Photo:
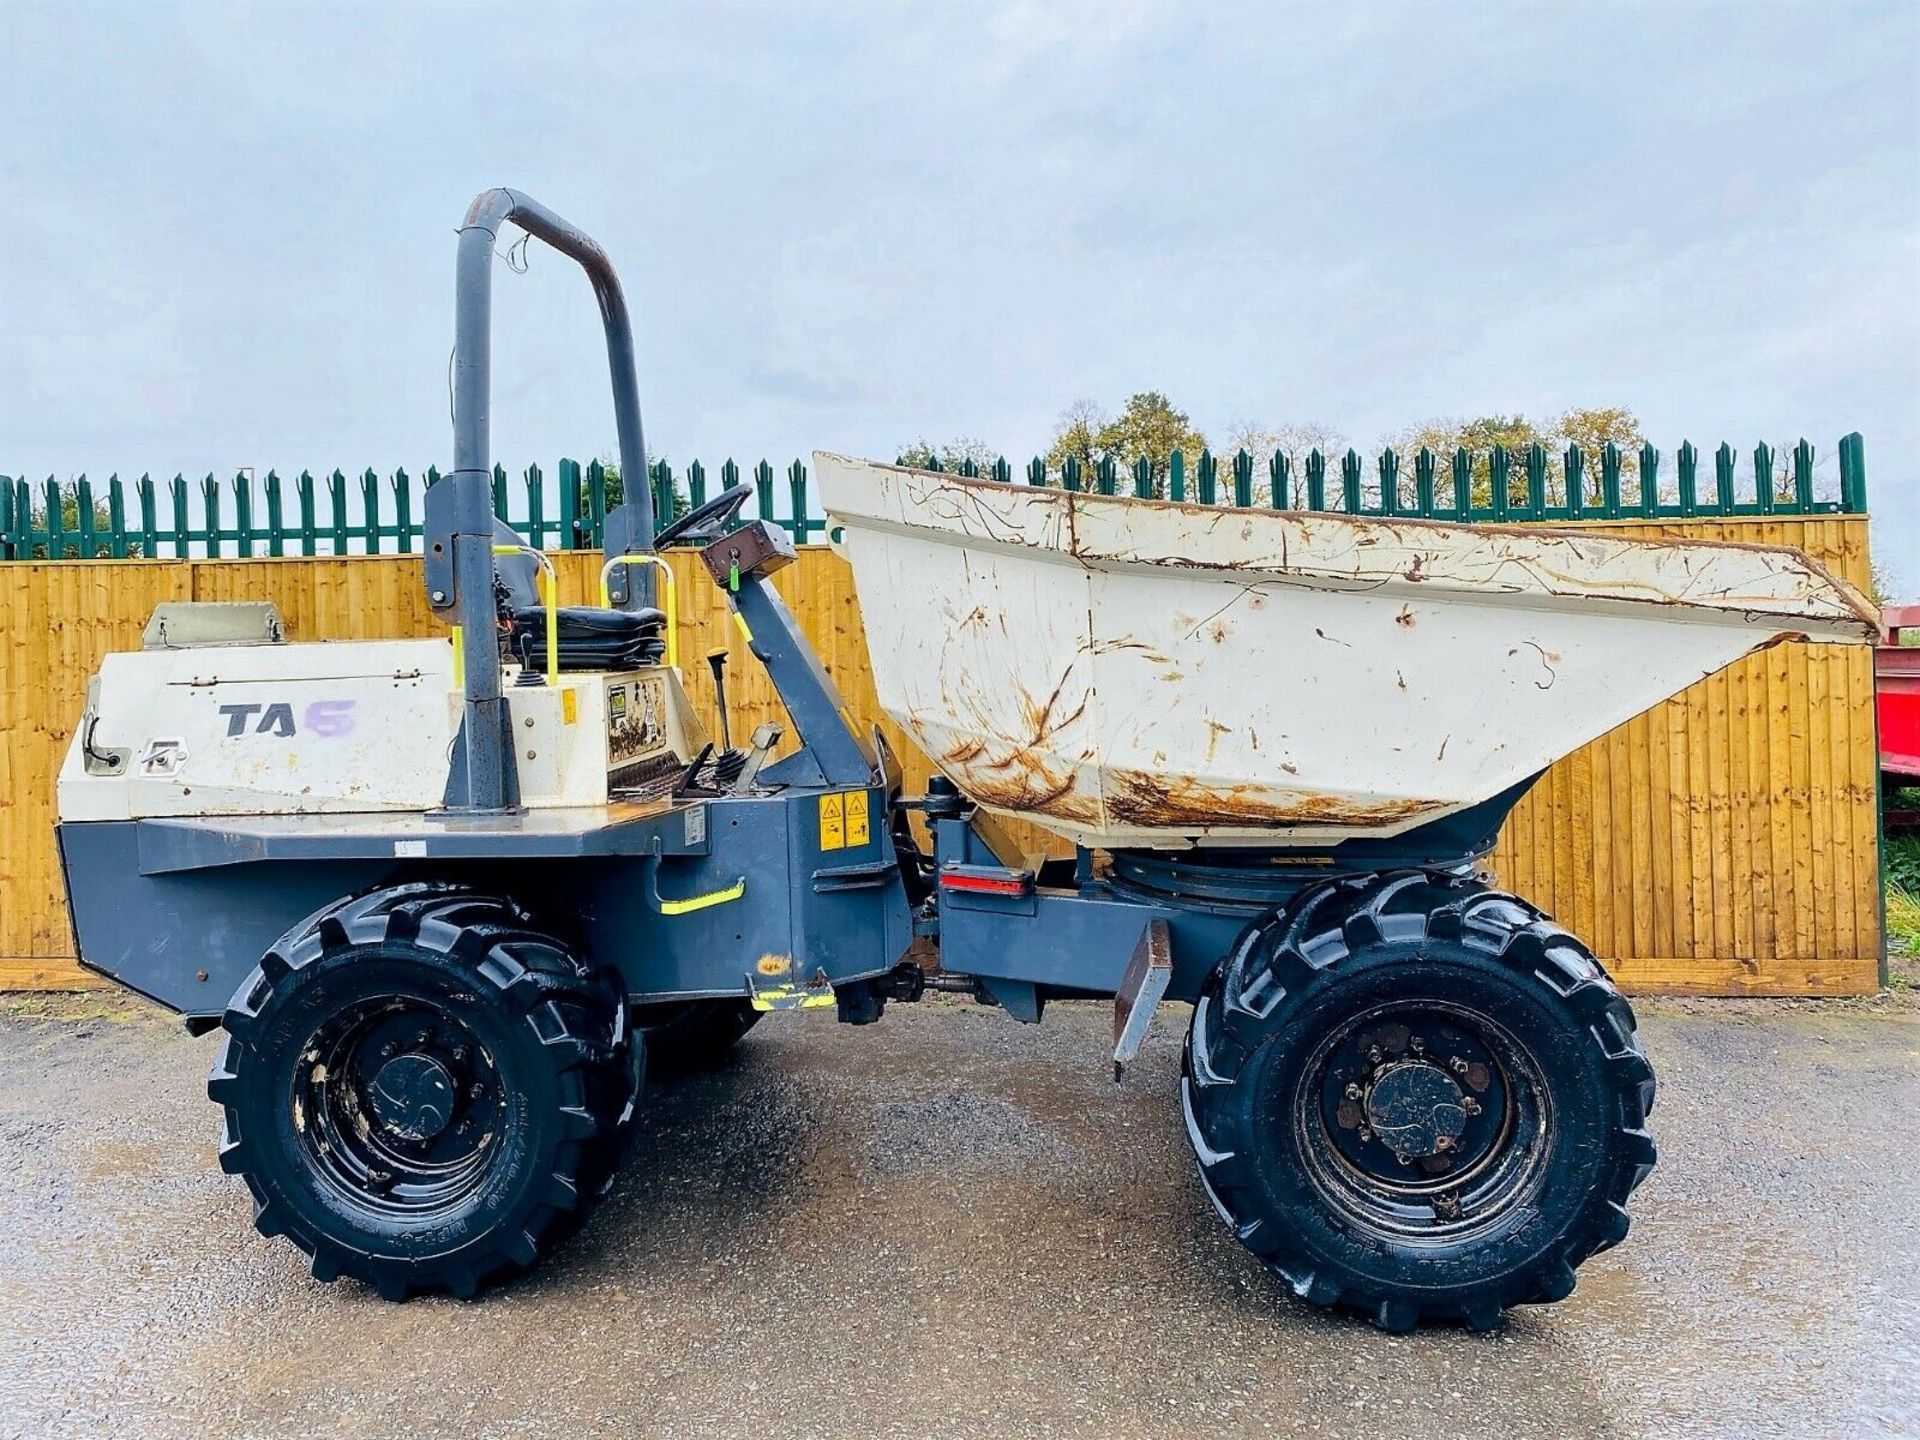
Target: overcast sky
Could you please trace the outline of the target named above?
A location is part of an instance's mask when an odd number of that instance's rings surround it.
[[[1333,4],[633,5],[40,5],[0,0],[0,471],[39,475],[445,464],[454,228],[474,192],[494,183],[524,188],[597,236],[616,259],[639,322],[649,448],[674,460],[785,459],[819,447],[890,457],[910,439],[977,436],[1019,458],[1040,449],[1067,403],[1161,388],[1216,434],[1237,421],[1330,423],[1364,447],[1431,416],[1627,404],[1662,448],[1810,437],[1828,473],[1841,434],[1864,432],[1878,557],[1904,595],[1920,588],[1920,4]],[[536,245],[529,275],[498,274],[495,455],[510,467],[614,448],[595,309],[578,271]]]

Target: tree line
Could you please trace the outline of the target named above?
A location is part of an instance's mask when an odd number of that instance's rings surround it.
[[[1350,447],[1349,438],[1336,427],[1322,422],[1269,423],[1245,419],[1229,425],[1216,444],[1162,391],[1141,391],[1130,396],[1116,415],[1091,399],[1078,399],[1060,413],[1044,455],[1049,472],[1057,475],[1070,458],[1087,472],[1106,458],[1129,468],[1140,458],[1149,461],[1156,494],[1165,495],[1169,458],[1176,449],[1191,460],[1205,449],[1226,457],[1242,450],[1263,460],[1277,452],[1285,454],[1297,469],[1314,450],[1334,461]],[[1569,409],[1543,422],[1518,414],[1489,414],[1467,419],[1433,419],[1408,428],[1386,441],[1406,458],[1425,447],[1444,460],[1461,448],[1473,455],[1475,504],[1485,504],[1491,495],[1489,456],[1497,445],[1517,458],[1537,442],[1547,451],[1555,479],[1562,476],[1561,454],[1571,445],[1596,458],[1609,442],[1621,450],[1623,474],[1637,476],[1643,435],[1639,421],[1627,406]],[[897,460],[903,465],[958,470],[969,460],[984,472],[1004,453],[976,437],[962,437],[937,445],[922,438],[902,449]],[[1598,465],[1590,468],[1588,484],[1598,485]]]

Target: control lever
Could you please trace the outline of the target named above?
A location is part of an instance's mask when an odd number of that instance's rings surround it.
[[[772,750],[779,742],[783,734],[783,727],[777,723],[769,722],[757,726],[753,732],[750,740],[751,750],[744,767],[731,787],[737,794],[752,789],[757,780],[757,776]]]
[[[722,752],[731,750],[729,719],[724,677],[728,659],[728,652],[723,646],[709,651],[707,657],[715,687]]]

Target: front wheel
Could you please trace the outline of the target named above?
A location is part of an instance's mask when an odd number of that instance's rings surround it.
[[[1209,981],[1196,1006],[1183,1064],[1182,1099],[1203,1185],[1225,1222],[1303,1299],[1359,1311],[1391,1331],[1438,1319],[1491,1327],[1511,1305],[1560,1300],[1574,1288],[1574,1267],[1627,1234],[1626,1198],[1652,1168],[1656,1151],[1644,1123],[1655,1087],[1627,1005],[1584,945],[1524,902],[1461,878],[1398,872],[1327,883],[1246,932]]]
[[[357,1276],[393,1300],[438,1288],[469,1296],[484,1284],[528,1266],[572,1231],[611,1180],[638,1088],[643,1052],[624,1022],[624,995],[611,973],[591,966],[507,901],[443,887],[410,884],[341,901],[281,938],[244,983],[223,1017],[226,1037],[207,1089],[224,1110],[221,1167],[246,1179],[262,1234],[283,1234],[309,1256],[315,1279]]]

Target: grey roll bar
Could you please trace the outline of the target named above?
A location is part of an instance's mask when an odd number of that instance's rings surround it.
[[[632,329],[620,284],[605,251],[585,233],[531,198],[507,188],[493,188],[474,198],[459,232],[456,285],[456,329],[452,379],[454,467],[425,493],[426,585],[430,604],[437,616],[459,626],[465,679],[465,717],[448,784],[445,809],[459,813],[498,812],[516,804],[517,786],[501,680],[495,617],[490,435],[492,265],[500,226],[509,220],[577,262],[589,276],[602,314],[610,370],[622,480],[622,503],[604,517],[603,548],[608,555],[651,551],[654,519],[639,403]],[[651,602],[651,573],[631,577],[623,565],[608,578],[613,603],[630,610]]]

